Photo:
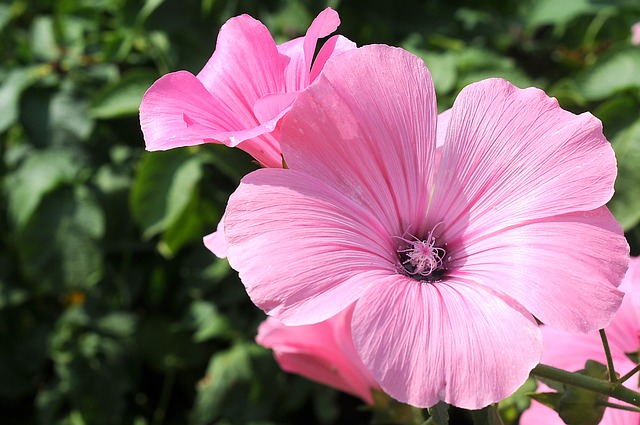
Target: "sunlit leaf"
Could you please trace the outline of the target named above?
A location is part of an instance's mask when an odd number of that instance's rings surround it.
[[[611,95],[619,91],[631,88],[640,89],[640,49],[636,48],[631,48],[618,51],[603,59],[594,66],[588,69],[582,74],[577,79],[581,93],[589,100],[599,100]]]
[[[47,149],[47,150],[32,152],[14,173],[10,175],[6,182],[6,190],[9,195],[9,213],[17,228],[22,228],[32,215],[38,206],[43,196],[64,184],[70,184],[76,179],[82,165],[70,151],[63,149]]]
[[[618,175],[615,186],[615,194],[609,205],[612,212],[623,228],[623,229],[628,230],[636,226],[640,221],[640,118],[635,123],[615,136],[611,141],[615,151],[618,162]]]
[[[130,201],[134,218],[141,225],[145,237],[149,238],[165,230],[171,226],[178,220],[191,201],[196,186],[202,175],[202,164],[198,157],[190,154],[187,150],[182,149],[163,152],[156,152],[145,155],[139,165],[132,189]]]
[[[143,96],[146,91],[158,77],[155,72],[147,70],[135,70],[126,74],[119,80],[96,94],[91,103],[89,111],[93,117],[104,119],[109,119],[126,116],[137,115],[140,104]]]

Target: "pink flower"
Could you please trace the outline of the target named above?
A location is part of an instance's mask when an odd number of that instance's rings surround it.
[[[340,22],[337,12],[327,7],[313,22],[305,36],[277,45],[263,24],[246,14],[230,19],[220,30],[215,52],[197,76],[185,71],[173,72],[162,77],[152,85],[144,95],[140,108],[140,121],[148,150],[162,150],[211,142],[239,148],[247,152],[263,165],[269,167],[281,167],[282,159],[276,132],[278,123],[300,91],[316,79],[329,57],[343,50],[355,48],[355,44],[341,36],[334,36],[325,43],[311,67],[317,40],[335,31]]]
[[[373,404],[372,390],[379,388],[372,375],[365,367],[356,352],[351,335],[351,319],[354,308],[348,308],[335,316],[317,324],[297,326],[286,326],[271,316],[260,325],[256,340],[260,345],[273,349],[275,357],[283,370],[300,375],[358,397],[369,404]]]
[[[608,338],[615,369],[622,376],[634,368],[635,364],[626,353],[639,353],[640,346],[640,258],[632,258],[629,269],[620,287],[626,293],[621,306],[611,323],[605,330]],[[583,369],[586,361],[590,359],[598,361],[606,365],[607,363],[599,332],[583,335],[571,334],[547,327],[542,327],[544,349],[542,359],[543,363],[571,371]],[[564,423],[555,411],[533,400],[531,408],[524,412],[520,421],[521,425],[554,424],[562,425]],[[640,425],[640,414],[616,409],[606,409],[600,425]],[[640,388],[638,384],[638,377],[633,377],[625,382],[626,386],[637,391]],[[537,391],[542,392],[553,391],[541,384]]]
[[[631,42],[632,44],[640,46],[640,22],[633,24],[631,28],[631,33],[632,37],[631,38]]]
[[[556,102],[534,87],[522,90],[499,78],[468,85],[459,95],[449,115],[446,136],[438,168],[434,170],[437,124],[435,93],[430,75],[422,60],[401,49],[378,45],[348,51],[326,64],[323,74],[300,95],[282,123],[281,144],[289,169],[260,169],[246,176],[228,202],[224,227],[230,263],[239,273],[252,302],[287,325],[305,325],[323,321],[355,303],[351,332],[358,355],[385,392],[402,402],[421,407],[434,405],[440,400],[464,408],[477,409],[508,396],[520,386],[540,359],[542,341],[534,316],[548,325],[570,331],[590,332],[608,324],[621,302],[622,293],[616,289],[628,266],[628,247],[620,228],[604,204],[611,198],[616,174],[615,157],[598,120],[589,114],[575,115],[561,109]]]

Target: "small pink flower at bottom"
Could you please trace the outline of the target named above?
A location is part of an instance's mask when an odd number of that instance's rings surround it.
[[[358,397],[369,404],[373,404],[372,390],[379,390],[379,387],[358,356],[354,346],[351,334],[351,319],[354,308],[348,308],[332,318],[316,324],[296,326],[286,326],[273,317],[269,317],[260,325],[256,339],[257,343],[272,350],[281,368],[287,372],[294,373]]]
[[[355,48],[355,44],[341,36],[334,36],[323,45],[312,64],[317,41],[336,30],[340,22],[337,12],[328,7],[316,17],[305,36],[277,45],[266,26],[246,14],[228,20],[220,30],[215,52],[204,67],[196,76],[186,71],[173,72],[162,77],[152,85],[144,95],[140,108],[140,122],[148,150],[162,150],[211,142],[239,148],[250,154],[261,164],[268,167],[281,167],[282,161],[280,148],[277,138],[277,125],[301,90],[317,78],[327,60],[341,51]]]
[[[237,270],[252,302],[287,325],[310,325],[327,319],[355,303],[351,324],[355,350],[384,392],[404,403],[426,408],[440,401],[474,410],[507,397],[526,380],[530,371],[541,359],[542,339],[535,318],[556,328],[576,332],[590,332],[609,324],[623,297],[617,288],[628,266],[628,246],[621,229],[605,205],[612,195],[617,170],[614,152],[602,132],[601,123],[590,114],[573,115],[539,89],[519,89],[502,79],[491,79],[469,85],[460,93],[446,119],[448,123],[441,155],[436,167],[437,111],[433,82],[422,60],[405,51],[380,44],[347,51],[327,63],[321,76],[302,92],[282,122],[280,144],[289,169],[260,169],[246,176],[226,206],[224,228],[230,265]]]
[[[640,351],[640,258],[632,258],[629,269],[619,289],[626,292],[622,304],[609,326],[605,329],[609,343],[615,369],[621,376],[632,370],[636,364],[628,356],[637,356]],[[607,362],[599,333],[597,332],[585,335],[571,334],[547,327],[542,327],[544,349],[541,363],[572,371],[583,369],[586,361],[591,359],[606,365]],[[565,424],[556,412],[540,403],[533,401],[531,407],[522,414],[520,425],[560,425]],[[599,425],[640,425],[640,413],[632,412],[611,408],[607,408]],[[634,390],[639,391],[638,377],[634,376],[623,384]],[[537,391],[542,392],[553,391],[541,383]],[[621,403],[616,400],[610,399],[610,401]]]
[[[640,22],[639,22],[632,25],[631,30],[631,43],[635,45],[640,46]]]

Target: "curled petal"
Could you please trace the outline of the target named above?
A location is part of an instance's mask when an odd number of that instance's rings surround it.
[[[379,388],[371,374],[364,366],[356,353],[351,334],[351,319],[353,311],[353,305],[335,316],[317,324],[297,326],[286,326],[272,316],[260,325],[256,339],[259,344],[272,349],[282,369],[288,372],[299,374],[313,380],[359,397],[369,404],[373,404],[372,389]]]

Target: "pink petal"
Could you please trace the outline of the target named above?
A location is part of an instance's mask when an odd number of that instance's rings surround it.
[[[473,238],[475,243],[466,243],[466,235],[450,244],[447,253],[451,258],[449,275],[454,278],[467,278],[500,291],[515,299],[541,321],[553,327],[573,332],[591,332],[608,325],[622,301],[622,294],[616,287],[623,277],[627,267],[628,246],[619,226],[606,208],[602,208],[586,213],[569,214],[512,228],[486,235],[483,239]]]
[[[321,76],[300,95],[292,109],[283,120],[281,130],[281,144],[285,159],[289,167],[317,177],[364,206],[375,215],[391,234],[400,235],[408,230],[415,235],[425,231],[425,213],[429,197],[435,139],[436,110],[434,89],[428,70],[420,59],[403,50],[381,45],[374,45],[344,52],[338,58],[327,63]]]
[[[221,218],[216,231],[204,237],[203,241],[205,246],[215,255],[220,258],[226,258],[228,250],[228,245],[225,237],[224,230],[224,214],[222,218]]]
[[[279,45],[278,48],[279,52],[287,56],[291,59],[286,70],[286,85],[287,91],[298,91],[309,85],[311,65],[318,39],[327,36],[336,30],[340,23],[340,20],[337,12],[330,8],[325,8],[314,20],[304,36]]]
[[[280,166],[281,160],[279,144],[269,133],[275,129],[276,120],[260,124],[250,111],[243,113],[224,108],[221,102],[208,92],[196,77],[185,71],[179,71],[162,76],[145,93],[140,108],[140,120],[147,150],[162,150],[211,142],[225,143],[229,146],[237,146],[254,156],[261,164],[269,166]]]
[[[254,114],[261,123],[276,122],[288,111],[291,105],[298,95],[298,92],[287,92],[285,93],[275,93],[266,95],[259,99],[254,106]]]
[[[284,69],[290,59],[279,53],[275,42],[266,27],[259,21],[247,15],[243,15],[229,19],[222,27],[219,32],[216,48],[214,53],[197,77],[203,84],[226,108],[247,119],[252,117],[252,108],[256,101],[266,94],[281,92],[285,90]]]
[[[633,24],[631,28],[631,43],[635,45],[640,46],[640,22],[636,22],[638,23]]]
[[[293,170],[273,169],[261,169],[246,176],[230,199],[225,214],[225,234],[228,244],[228,261],[238,271],[250,297],[256,305],[288,325],[309,324],[324,320],[336,314],[355,301],[358,297],[374,280],[375,276],[395,273],[396,254],[392,239],[375,219],[362,207],[316,178]]]
[[[453,106],[442,157],[442,171],[438,175],[431,216],[435,223],[446,218],[446,224],[453,233],[466,229],[466,233],[482,235],[526,221],[573,212],[592,210],[605,204],[613,194],[613,185],[616,175],[616,162],[613,150],[603,135],[600,121],[588,113],[575,115],[560,108],[555,99],[547,97],[543,91],[534,88],[520,89],[501,79],[490,79],[469,85],[460,93]]]
[[[541,341],[538,327],[532,317],[515,302],[470,283],[455,280],[428,284],[400,276],[378,280],[357,303],[353,319],[353,336],[356,347],[366,367],[373,372],[375,378],[385,392],[400,401],[419,407],[432,406],[441,400],[462,408],[477,409],[507,397],[525,382],[530,371],[539,362],[541,351]]]
[[[371,405],[373,401],[371,390],[379,387],[371,374],[364,366],[356,353],[351,334],[351,319],[354,308],[350,307],[337,315],[327,320],[313,325],[291,326],[286,326],[272,316],[260,325],[256,339],[259,344],[273,349],[277,360],[283,370],[301,375],[313,380],[359,397]]]
[[[626,293],[621,306],[610,325],[606,329],[607,335],[612,352],[616,352],[625,359],[627,359],[625,353],[637,352],[640,347],[640,258],[636,257],[630,259],[629,268],[619,288]]]
[[[326,41],[318,53],[312,65],[310,76],[310,82],[314,82],[324,67],[328,59],[342,52],[354,49],[357,47],[355,43],[344,37],[337,34]]]

